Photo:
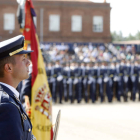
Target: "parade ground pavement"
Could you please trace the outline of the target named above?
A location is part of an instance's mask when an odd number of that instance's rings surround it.
[[[106,103],[108,102],[102,103],[98,102],[93,104],[89,103],[85,104],[83,100],[82,103],[78,104],[79,103],[70,104],[69,102],[61,104],[53,104],[52,109],[53,109],[52,114],[53,112],[53,125],[55,122],[55,120],[57,116],[58,111],[61,110],[61,115],[60,124],[58,132],[57,140],[140,140],[140,102],[137,101],[133,102],[132,101],[126,102],[118,102],[114,101],[113,103]]]

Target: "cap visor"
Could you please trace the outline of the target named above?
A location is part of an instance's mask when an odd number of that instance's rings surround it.
[[[33,50],[30,51],[24,50],[16,54],[27,54],[33,52]]]

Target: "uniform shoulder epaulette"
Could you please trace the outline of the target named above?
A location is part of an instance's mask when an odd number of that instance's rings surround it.
[[[9,96],[3,89],[1,85],[0,86],[0,103],[4,101],[5,102],[9,100]]]
[[[1,85],[0,86],[0,91],[3,91],[3,89]]]

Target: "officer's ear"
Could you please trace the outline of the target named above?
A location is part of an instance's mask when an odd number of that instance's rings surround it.
[[[4,70],[5,71],[8,73],[12,73],[13,69],[13,68],[12,64],[8,63],[6,65],[5,63]]]

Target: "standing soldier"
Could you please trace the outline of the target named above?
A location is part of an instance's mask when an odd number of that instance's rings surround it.
[[[108,99],[109,102],[110,94],[109,82],[109,78],[110,72],[107,64],[108,63],[104,61],[102,65],[103,77],[104,87],[103,85],[104,89],[104,93],[106,93],[103,95],[107,95]]]
[[[85,67],[85,63],[83,62],[82,62],[80,67],[81,71],[81,82],[82,88],[81,86],[82,90],[82,97],[84,97],[85,93],[84,85],[84,81],[83,83],[85,76],[85,69],[86,71]]]
[[[94,70],[94,63],[92,62],[91,61],[90,66],[88,77],[88,81],[89,87],[90,98],[92,101],[93,104],[96,100],[96,82],[97,72],[95,68]]]
[[[125,86],[124,91],[125,101],[127,101],[128,96],[128,92],[131,91],[131,87],[132,87],[130,75],[131,71],[131,65],[129,59],[126,64],[125,62],[124,71],[124,82]]]
[[[122,59],[119,67],[117,68],[118,72],[118,95],[117,93],[118,97],[118,101],[120,101],[121,98],[119,97],[123,96],[124,98],[124,78],[123,80],[124,74],[124,61],[126,60]]]
[[[112,86],[113,97],[116,97],[117,85],[117,76],[116,65],[116,61],[112,61],[111,65],[110,66],[111,75],[110,76],[112,80],[113,83]]]
[[[24,36],[20,35],[11,39],[1,42],[0,43],[0,140],[10,140],[8,139],[15,140],[33,140],[35,139],[32,134],[32,126],[30,120],[27,115],[19,99],[19,94],[16,89],[19,83],[23,80],[28,78],[29,69],[30,61],[24,55],[33,51],[27,51],[23,49],[24,43]]]
[[[51,74],[50,81],[52,85],[51,92],[52,90],[52,97],[54,104],[56,101],[56,75],[54,71],[54,63],[52,63],[51,70]]]
[[[68,62],[67,62],[63,64],[63,73],[62,71],[63,79],[63,88],[64,96],[64,100],[67,101],[68,99],[68,95],[67,86],[67,82],[69,74],[68,74],[70,69],[69,64]]]
[[[80,62],[78,62],[78,81],[79,85],[77,86],[79,86],[79,90],[80,94],[79,93],[80,97],[80,100],[82,100],[82,96],[83,98],[82,93],[82,83],[83,85],[82,80],[82,70],[80,66]]]
[[[127,100],[129,88],[128,89],[129,84],[128,86],[129,81],[130,69],[129,63],[128,65],[124,59],[124,64],[123,69],[124,73],[123,71],[124,75],[123,77],[124,83],[124,96],[123,94],[124,98],[125,103]]]
[[[98,77],[99,91],[99,95],[102,103],[104,100],[104,80],[103,82],[104,77],[104,73],[105,67],[103,62],[102,61],[102,65],[99,66],[98,71]]]
[[[54,68],[54,72],[56,76],[56,88],[55,99],[55,103],[57,99],[57,94],[58,92],[59,100],[60,105],[62,103],[62,99],[63,87],[63,81],[62,70],[62,66],[61,66],[59,61],[56,61]]]
[[[92,73],[93,77],[93,84],[92,82],[93,94],[92,92],[91,97],[93,104],[97,99],[97,86],[98,72],[98,66],[99,66],[97,62],[96,61],[93,65],[93,69]]]
[[[104,76],[104,80],[106,80],[103,82],[106,82],[106,94],[108,98],[108,102],[112,102],[113,94],[113,71],[109,65],[109,62],[107,66],[106,64],[105,70],[106,76]]]
[[[80,103],[82,99],[81,86],[81,81],[80,77],[81,73],[80,75],[81,71],[81,69],[79,67],[78,61],[76,64],[75,62],[74,76],[75,76],[74,79],[73,83],[75,84],[75,98],[76,98],[78,103]]]
[[[136,94],[138,90],[138,80],[139,72],[138,63],[136,60],[132,65],[131,69],[131,73],[132,87],[132,99],[134,102],[136,98]]]
[[[120,68],[120,61],[118,59],[116,62],[116,71],[115,75],[114,80],[116,84],[116,97],[118,101],[120,101],[120,97],[119,86],[120,76],[119,78]]]
[[[88,88],[88,77],[90,70],[90,63],[87,63],[85,69],[85,76],[83,82],[84,90],[84,94],[85,102],[87,103],[89,99]]]
[[[69,98],[71,102],[72,104],[74,100],[74,95],[73,86],[74,76],[74,72],[75,66],[73,65],[75,65],[73,61],[72,63],[70,63],[69,77],[68,81],[69,87]]]

